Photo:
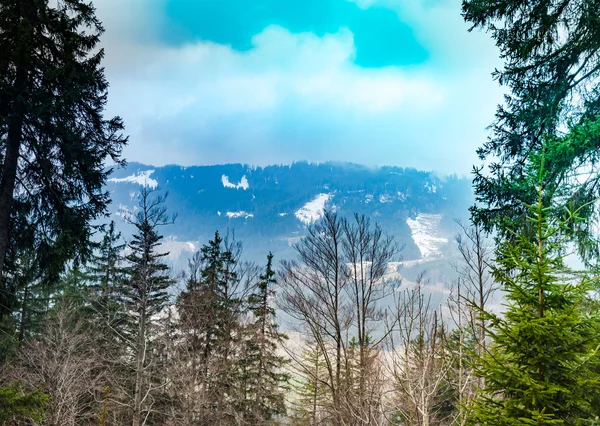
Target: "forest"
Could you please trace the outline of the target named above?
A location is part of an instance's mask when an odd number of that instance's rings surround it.
[[[84,0],[0,0],[0,424],[7,425],[400,425],[413,426],[448,425],[600,425],[600,326],[598,213],[600,190],[600,2],[596,0],[463,0],[461,13],[470,30],[485,31],[496,43],[504,65],[492,75],[508,93],[490,121],[490,137],[477,151],[481,163],[472,167],[476,201],[455,242],[459,260],[452,265],[458,278],[447,284],[448,302],[437,306],[426,292],[427,274],[410,284],[401,280],[402,245],[372,218],[327,211],[294,246],[295,259],[285,261],[266,252],[260,265],[243,259],[244,242],[218,232],[191,257],[183,274],[170,269],[161,243],[166,229],[177,221],[177,212],[170,211],[167,191],[142,185],[136,210],[122,214],[134,233],[122,236],[106,214],[111,199],[105,185],[113,169],[124,165],[125,123],[120,117],[105,117],[109,83],[104,73],[101,40],[104,29],[92,4]]]

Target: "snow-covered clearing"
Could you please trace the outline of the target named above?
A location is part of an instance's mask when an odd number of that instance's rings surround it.
[[[226,175],[222,175],[222,176],[221,180],[224,187],[227,188],[240,189],[247,190],[249,187],[249,183],[245,175],[241,178],[240,182],[236,184],[230,182],[229,177]]]
[[[448,239],[443,237],[439,236],[440,222],[442,218],[442,215],[436,214],[421,214],[423,213],[417,215],[416,219],[407,219],[407,225],[410,227],[413,240],[419,249],[421,254],[422,258],[426,259],[436,257],[441,255],[441,247],[448,243]]]
[[[108,179],[109,182],[122,183],[132,183],[153,188],[158,187],[158,181],[149,177],[154,173],[155,170],[145,170],[124,178],[112,178]]]
[[[226,215],[229,218],[250,218],[254,217],[254,214],[248,213],[244,211],[239,211],[237,212],[227,212]]]
[[[322,194],[317,195],[313,200],[307,203],[301,208],[295,212],[295,217],[307,226],[323,217],[326,203],[332,198],[331,194],[320,193]]]

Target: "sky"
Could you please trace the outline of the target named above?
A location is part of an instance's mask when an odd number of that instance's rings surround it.
[[[477,161],[475,151],[485,140],[497,105],[503,94],[490,73],[503,64],[488,33],[468,30],[460,14],[460,0],[93,0],[106,31],[101,41],[106,53],[104,64],[110,85],[107,114],[122,116],[130,142],[124,153],[127,160],[160,166],[165,164],[196,165],[239,163],[254,165],[287,164],[297,161],[347,161],[371,166],[394,165],[466,176]]]

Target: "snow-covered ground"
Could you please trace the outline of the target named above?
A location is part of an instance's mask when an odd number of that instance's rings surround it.
[[[440,236],[439,233],[442,215],[436,214],[418,214],[416,219],[407,219],[407,225],[410,227],[413,240],[419,249],[423,259],[435,258],[441,255],[441,247],[448,243],[448,239]]]
[[[223,174],[221,180],[224,187],[227,188],[240,189],[247,190],[249,187],[249,183],[245,175],[241,178],[240,182],[236,184],[230,182],[229,177]]]
[[[254,214],[248,213],[244,211],[239,211],[237,212],[227,212],[226,215],[229,218],[250,218],[254,217]]]
[[[158,181],[149,177],[154,173],[155,170],[145,170],[124,178],[112,178],[108,179],[109,182],[122,183],[122,182],[133,183],[152,188],[158,187]]]
[[[326,203],[332,198],[331,194],[320,193],[322,194],[317,195],[313,200],[305,204],[303,207],[296,211],[295,215],[300,221],[306,225],[309,225],[323,217]]]

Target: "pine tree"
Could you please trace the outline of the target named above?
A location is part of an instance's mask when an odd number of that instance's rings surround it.
[[[285,358],[277,354],[279,345],[288,336],[278,331],[275,309],[271,305],[271,300],[275,297],[276,274],[272,267],[273,254],[269,252],[265,272],[261,276],[255,290],[248,298],[249,311],[252,315],[252,321],[246,328],[247,339],[244,343],[245,349],[242,359],[242,365],[245,400],[242,409],[246,423],[257,425],[265,425],[274,424],[274,419],[285,414],[284,390],[289,378],[283,370],[286,363]]]
[[[228,406],[232,392],[233,358],[232,345],[238,318],[237,306],[239,302],[231,292],[232,282],[238,279],[234,270],[234,260],[231,252],[223,248],[224,241],[217,231],[214,239],[201,249],[205,265],[201,272],[201,281],[210,302],[208,309],[211,317],[206,331],[204,345],[205,380],[204,385],[208,392],[206,396],[216,419],[219,424],[230,419],[231,413]]]
[[[121,233],[116,230],[114,221],[110,221],[103,237],[103,238],[88,270],[89,279],[93,281],[92,286],[96,293],[103,298],[110,299],[114,297],[115,290],[124,278],[125,271],[122,266],[123,254],[126,244],[122,242]]]
[[[9,0],[1,2],[0,15],[0,95],[0,276],[5,278],[5,267],[13,263],[19,248],[35,247],[36,260],[49,278],[57,278],[67,261],[74,258],[85,258],[91,254],[93,222],[106,212],[109,195],[103,186],[111,169],[106,167],[106,159],[121,163],[120,154],[126,140],[121,134],[123,124],[121,118],[104,119],[103,113],[107,100],[107,82],[100,64],[105,52],[97,46],[103,29],[91,4],[82,0],[63,0],[55,4],[46,0]],[[6,284],[3,280],[0,289],[0,314],[10,313],[12,307],[7,304]]]
[[[138,213],[129,221],[136,227],[136,232],[128,246],[130,253],[126,256],[128,276],[121,288],[122,300],[124,311],[132,313],[128,329],[129,339],[134,359],[132,368],[134,376],[133,393],[133,426],[141,426],[143,410],[142,399],[146,399],[145,395],[151,393],[153,384],[149,373],[152,367],[152,348],[150,336],[158,314],[167,306],[169,298],[168,289],[174,282],[169,276],[169,269],[163,260],[169,253],[158,251],[162,238],[158,231],[159,227],[172,223],[174,218],[167,215],[165,205],[166,195],[151,197],[155,190],[145,186],[139,196]]]
[[[516,234],[512,240],[504,243],[499,249],[497,266],[493,272],[506,293],[506,312],[502,315],[485,312],[488,322],[487,331],[491,341],[487,354],[478,362],[477,374],[485,380],[485,386],[476,399],[469,417],[470,425],[488,424],[503,425],[598,424],[600,412],[600,355],[598,351],[600,344],[600,317],[597,312],[587,312],[586,301],[596,282],[596,278],[574,275],[564,265],[564,234],[567,223],[550,219],[548,207],[543,202],[543,186],[539,185],[537,205],[529,206],[529,221],[536,230],[533,242],[529,236]],[[567,221],[577,220],[576,214],[569,214]]]
[[[44,285],[40,282],[38,270],[37,266],[34,260],[34,256],[24,251],[19,260],[17,268],[13,270],[12,276],[14,293],[14,304],[15,312],[13,316],[17,325],[15,329],[12,321],[6,321],[7,332],[17,331],[18,341],[22,342],[34,326],[38,324],[46,309],[47,303],[47,292]],[[11,327],[13,330],[9,331]]]

